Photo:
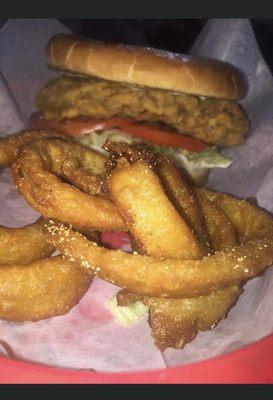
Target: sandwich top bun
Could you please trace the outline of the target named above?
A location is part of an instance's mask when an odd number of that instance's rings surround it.
[[[108,80],[191,94],[230,100],[237,100],[244,96],[244,87],[241,75],[238,70],[229,64],[215,60],[174,53],[155,49],[117,44],[109,44],[70,34],[57,34],[50,39],[46,50],[49,60],[49,64],[53,67],[75,73],[91,76]]]

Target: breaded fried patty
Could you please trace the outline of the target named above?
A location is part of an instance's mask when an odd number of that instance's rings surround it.
[[[102,119],[110,118],[114,116],[129,117],[142,122],[159,122],[173,128],[179,133],[191,136],[212,144],[231,146],[244,143],[244,134],[249,130],[249,123],[237,102],[202,97],[158,89],[123,84],[90,77],[77,77],[64,75],[48,83],[37,95],[36,104],[47,120],[59,120],[81,116]]]

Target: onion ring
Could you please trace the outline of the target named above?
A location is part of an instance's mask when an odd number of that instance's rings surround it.
[[[212,328],[221,320],[226,317],[228,311],[235,303],[242,291],[241,286],[232,286],[225,289],[216,291],[204,296],[200,296],[192,298],[174,299],[166,299],[151,297],[144,297],[121,291],[117,295],[117,301],[119,305],[125,306],[134,301],[140,301],[149,307],[149,320],[151,327],[151,332],[157,347],[162,351],[169,347],[179,349],[183,348],[186,344],[193,340],[199,330],[204,331]]]
[[[14,161],[19,153],[20,149],[24,146],[33,141],[39,139],[56,138],[64,140],[68,140],[67,136],[58,132],[49,130],[45,131],[37,130],[25,130],[18,133],[4,137],[5,138],[0,138],[0,167],[4,166],[9,167]]]
[[[94,174],[100,178],[104,171],[105,158],[94,151],[90,150],[79,144],[72,142],[66,142],[56,139],[53,140],[46,140],[36,141],[28,145],[19,155],[12,165],[12,173],[15,184],[28,203],[37,211],[47,218],[54,218],[80,228],[107,231],[115,230],[122,231],[125,229],[124,224],[115,206],[108,199],[98,196],[85,193],[80,190],[76,187],[62,181],[57,175],[68,180],[72,180],[74,184],[79,184],[79,175],[67,176],[61,165],[72,158],[77,160],[80,169],[85,171],[87,175],[91,175],[91,187],[94,182],[93,177]],[[97,192],[97,186],[94,191]]]
[[[50,240],[57,249],[68,259],[72,259],[85,270],[95,274],[102,278],[131,291],[140,294],[157,297],[194,297],[204,295],[217,290],[231,286],[241,281],[245,281],[261,272],[273,263],[273,219],[264,212],[249,204],[226,195],[231,201],[237,216],[230,215],[230,219],[233,225],[236,218],[240,220],[240,228],[246,239],[244,243],[225,251],[217,252],[213,255],[204,257],[200,260],[193,260],[159,259],[149,256],[134,254],[127,254],[119,250],[110,250],[99,247],[96,243],[90,242],[80,234],[74,232],[63,224],[55,221],[50,221],[45,224]],[[254,226],[257,217],[261,222],[257,229],[249,233],[248,228],[252,221]],[[248,210],[248,214],[243,213],[245,204]]]
[[[132,302],[140,301],[149,307],[149,323],[151,327],[151,333],[156,346],[162,351],[169,347],[179,349],[183,348],[185,344],[193,340],[199,330],[205,330],[210,329],[216,325],[219,321],[225,317],[228,311],[236,301],[238,297],[242,292],[242,287],[238,285],[211,293],[206,296],[200,296],[192,298],[174,299],[162,299],[154,297],[141,296],[130,292],[127,290],[121,290],[117,295],[117,305],[126,306]],[[238,243],[235,229],[222,211],[203,195],[197,194],[201,205],[201,209],[196,198],[193,202],[191,190],[184,181],[181,175],[175,175],[168,173],[173,171],[172,165],[166,164],[166,168],[162,171],[167,174],[167,178],[164,183],[167,188],[170,179],[171,181],[170,188],[173,193],[172,197],[175,201],[178,209],[184,214],[185,210],[189,213],[189,220],[199,221],[198,214],[202,215],[208,229],[207,236],[211,238],[212,242],[213,251],[217,251],[224,250],[237,244]],[[178,254],[183,257],[179,248],[177,250],[165,240],[160,240],[158,244],[162,256],[167,257],[170,255],[174,257]],[[147,219],[140,227],[144,233],[150,228]],[[114,197],[123,199],[123,191],[117,190]],[[146,249],[150,250],[149,245],[149,236],[145,245],[147,245]],[[171,224],[168,217],[165,222],[166,225]],[[151,252],[149,254],[157,256],[157,252]],[[113,198],[113,191],[110,185],[110,191]],[[177,251],[171,254],[170,248]],[[165,160],[163,158],[161,166],[165,164]],[[160,226],[153,228],[160,231]],[[177,182],[181,182],[181,186],[177,186]],[[127,184],[125,189],[129,190]],[[129,231],[130,229],[130,219],[129,221]],[[176,240],[175,236],[172,240]]]
[[[16,264],[27,264],[49,256],[54,252],[54,247],[46,241],[46,236],[43,231],[43,226],[45,221],[41,218],[34,223],[21,228],[10,228],[0,227],[0,268],[2,263],[7,265]]]
[[[187,224],[189,225],[197,237],[199,241],[208,252],[210,251],[210,237],[209,237],[205,219],[198,199],[194,191],[188,183],[187,183],[185,178],[171,160],[170,160],[161,154],[157,156],[156,171],[169,198]]]
[[[149,168],[149,164],[143,161],[137,161],[131,165],[113,170],[108,178],[108,184],[111,198],[117,207],[125,222],[127,227],[132,235],[138,253],[150,255],[157,255],[157,257],[193,259],[198,259],[207,253],[205,249],[200,246],[198,241],[191,229],[181,217],[164,192],[159,179],[155,173]]]
[[[272,230],[273,218],[266,212],[256,207],[245,200],[239,200],[229,195],[202,188],[203,189],[197,189],[197,193],[205,196],[222,210],[231,221],[237,232],[239,237],[240,243],[244,243],[253,238],[257,237],[257,235],[268,235],[266,234]]]
[[[202,212],[205,218],[205,222],[207,227],[212,247],[214,252],[225,250],[231,248],[238,243],[237,236],[237,232],[234,226],[231,222],[229,218],[224,214],[223,210],[219,207],[213,202],[208,199],[204,194],[198,192],[197,197],[201,206]]]
[[[27,265],[0,265],[0,319],[19,322],[26,321],[36,321],[54,316],[66,314],[71,308],[75,306],[90,286],[92,277],[77,268],[71,263],[66,261],[60,256],[58,256],[33,262]]]

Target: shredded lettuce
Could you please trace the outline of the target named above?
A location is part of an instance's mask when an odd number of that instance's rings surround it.
[[[227,168],[232,162],[232,160],[218,152],[216,146],[211,146],[201,152],[186,152],[185,150],[181,150],[181,153],[187,158],[188,162],[193,162],[200,165],[200,167],[213,168],[213,167],[222,168]]]
[[[191,177],[195,180],[200,176],[205,176],[210,168],[228,168],[232,162],[232,160],[218,152],[216,146],[211,146],[201,152],[190,152],[186,150],[156,145],[149,143],[155,152],[163,153],[175,161],[178,167],[185,169]],[[102,132],[92,132],[91,134],[83,135],[77,138],[79,142],[105,155],[106,153],[101,146],[105,143],[107,139],[117,142],[123,141],[129,144],[134,144],[142,142],[142,140],[129,135],[118,129],[112,129],[110,130],[106,130]]]
[[[112,129],[110,130],[106,130],[102,132],[95,132],[77,137],[77,140],[81,143],[103,154],[107,154],[105,150],[102,149],[102,145],[109,139],[112,141],[117,142],[125,142],[129,144],[132,144],[141,142],[142,141],[129,135],[120,130],[116,129]]]
[[[214,167],[222,168],[226,168],[232,164],[232,160],[227,157],[223,155],[217,150],[216,146],[211,146],[201,152],[192,152],[182,149],[175,149],[168,147],[158,146],[154,146],[155,151],[163,153],[173,158],[177,161],[181,161],[182,166],[188,167],[203,168],[216,168]]]
[[[108,301],[108,307],[111,312],[118,322],[122,325],[127,327],[131,325],[147,313],[149,308],[142,303],[138,301],[131,303],[127,306],[118,306],[116,296],[115,296]]]

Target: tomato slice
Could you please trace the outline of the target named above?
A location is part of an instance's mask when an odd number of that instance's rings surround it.
[[[134,125],[128,125],[123,128],[124,131],[134,136],[158,145],[176,148],[181,148],[189,151],[196,152],[201,152],[207,148],[207,144],[206,144],[200,140],[196,139],[186,136],[178,134],[172,131],[158,125],[154,124],[136,124]]]
[[[53,120],[46,120],[40,112],[35,112],[37,113],[32,114],[29,121],[29,127],[32,129],[49,129],[56,130],[68,135],[73,136],[77,136],[87,134],[94,131],[98,131],[107,129],[122,128],[125,126],[135,124],[135,120],[127,118],[113,118],[104,120],[81,117],[70,119],[65,119],[61,121]]]
[[[115,128],[120,129],[124,132],[148,142],[159,145],[164,146],[183,149],[194,152],[201,152],[207,148],[207,144],[200,140],[178,134],[173,131],[158,124],[137,123],[134,119],[126,118],[112,118],[103,120],[88,118],[79,118],[67,119],[60,121],[54,120],[46,121],[40,113],[34,113],[30,119],[29,125],[31,129],[51,129],[59,131],[68,135],[75,136],[86,134],[91,132]]]

